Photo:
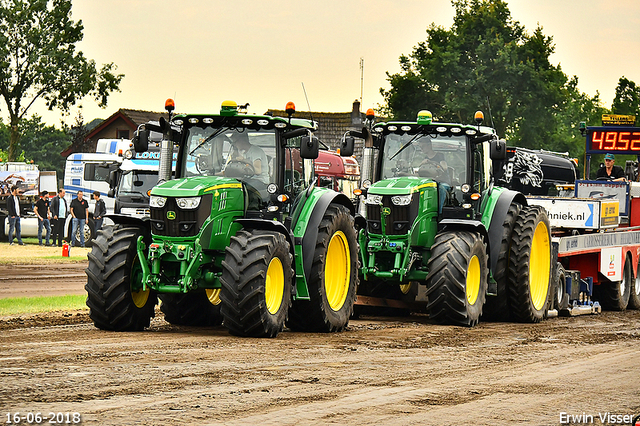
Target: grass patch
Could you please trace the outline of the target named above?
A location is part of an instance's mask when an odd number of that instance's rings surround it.
[[[66,295],[64,296],[40,297],[25,297],[0,299],[0,316],[28,313],[37,313],[57,311],[88,309],[86,305],[86,295]]]

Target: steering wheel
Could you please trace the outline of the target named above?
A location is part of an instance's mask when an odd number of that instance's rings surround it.
[[[256,174],[254,166],[249,162],[241,160],[231,160],[227,165],[224,172],[225,176],[232,177],[250,177]]]
[[[599,177],[595,179],[598,181],[610,181],[614,180],[610,177]]]
[[[198,155],[196,158],[195,164],[197,171],[201,174],[210,170],[212,165],[210,164],[211,162],[209,157],[205,155]]]
[[[447,173],[439,163],[426,158],[417,170],[417,174],[422,177],[426,177],[442,181],[448,181],[450,178]]]

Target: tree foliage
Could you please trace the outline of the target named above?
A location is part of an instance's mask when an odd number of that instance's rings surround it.
[[[19,131],[22,136],[16,149],[18,153],[13,161],[28,162],[32,162],[38,165],[40,170],[56,171],[58,179],[62,179],[65,166],[65,158],[59,154],[69,146],[71,139],[68,129],[59,130],[53,126],[49,126],[42,122],[41,116],[33,115],[32,118],[21,120]],[[6,161],[8,157],[9,138],[10,130],[5,124],[0,121],[0,161]]]
[[[623,76],[619,80],[615,93],[615,97],[612,104],[612,113],[617,114],[622,114],[635,115],[637,118],[640,114],[640,87],[637,86],[635,82],[629,80]]]
[[[455,17],[452,27],[448,29],[432,24],[427,30],[427,40],[418,43],[411,54],[400,56],[400,73],[386,75],[391,87],[389,90],[380,89],[385,101],[382,113],[401,120],[414,119],[420,109],[429,109],[438,120],[470,123],[476,110],[484,110],[486,119],[485,123],[494,127],[500,136],[506,136],[509,144],[536,149],[540,148],[570,152],[574,155],[584,154],[584,140],[578,140],[577,124],[603,111],[598,95],[592,98],[579,92],[576,77],[569,79],[558,65],[553,65],[548,58],[554,51],[552,37],[545,36],[539,26],[530,34],[518,22],[513,20],[506,2],[501,0],[454,0]]]
[[[114,74],[116,67],[113,63],[105,64],[98,70],[94,61],[86,58],[81,51],[76,51],[76,44],[83,39],[83,28],[82,21],[74,22],[71,18],[71,0],[0,0],[0,94],[4,100],[9,117],[10,140],[8,151],[9,159],[15,159],[20,136],[18,126],[36,100],[42,99],[50,110],[55,108],[66,111],[78,101],[87,95],[93,97],[101,107],[105,107],[110,93],[117,90],[123,76]]]

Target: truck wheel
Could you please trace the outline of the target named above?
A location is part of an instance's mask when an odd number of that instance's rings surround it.
[[[284,235],[272,232],[240,230],[231,240],[230,244],[226,249],[226,254],[222,264],[223,271],[220,279],[222,286],[220,295],[222,321],[231,334],[240,336],[261,337],[275,337],[283,328],[291,303],[291,286],[293,277],[292,260],[288,242]]]
[[[599,286],[600,288],[598,293],[602,307],[607,310],[618,311],[622,311],[626,309],[629,302],[633,277],[631,256],[626,256],[623,271],[623,279],[618,282],[612,282],[608,281],[602,282]]]
[[[512,316],[516,321],[533,323],[541,321],[545,316],[549,299],[551,270],[551,245],[549,220],[543,208],[539,206],[527,206],[522,208],[514,226],[510,257],[508,281],[509,300]]]
[[[493,277],[497,283],[497,292],[496,296],[487,296],[483,312],[483,319],[494,321],[508,321],[510,317],[509,297],[507,289],[508,271],[512,238],[512,234],[516,219],[522,207],[519,203],[513,203],[510,206],[503,224],[503,229],[500,249],[496,265],[496,270]]]
[[[482,237],[476,233],[465,231],[438,233],[431,249],[431,256],[428,262],[429,274],[427,278],[427,292],[429,317],[439,323],[466,326],[473,326],[478,323],[485,300],[488,283],[488,258],[486,245]]]
[[[636,272],[635,277],[631,281],[631,285],[629,302],[627,307],[630,309],[640,310],[640,262],[639,263]]]
[[[88,294],[86,303],[90,310],[89,314],[96,327],[104,330],[121,331],[138,331],[148,327],[153,316],[157,298],[156,293],[148,289],[142,290],[141,277],[142,273],[136,249],[138,236],[143,235],[142,229],[136,227],[116,225],[105,227],[98,235],[91,251],[88,255],[88,266],[85,270],[89,279],[85,287]]]
[[[220,312],[220,289],[207,289],[203,291],[181,294],[158,294],[161,301],[160,309],[164,313],[166,321],[174,325],[195,326],[214,326],[222,324],[222,318]]]
[[[308,283],[310,300],[306,301],[300,300],[294,301],[287,326],[295,331],[335,332],[344,330],[352,313],[358,284],[358,247],[353,218],[346,207],[339,205],[331,204],[325,213],[319,227],[310,276]]]
[[[80,232],[84,232],[85,245],[88,245],[90,242],[93,243],[93,237],[95,234],[95,230],[93,220],[87,219],[84,227],[81,231],[80,229],[76,230],[76,234],[72,236],[73,225],[72,221],[69,222],[67,235],[69,235],[69,243],[73,242],[74,247],[78,247],[81,245],[80,236]]]

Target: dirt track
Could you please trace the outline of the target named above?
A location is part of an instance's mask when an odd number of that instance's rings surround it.
[[[171,326],[158,314],[149,330],[141,333],[114,333],[95,330],[85,311],[0,318],[0,418],[4,424],[8,412],[80,412],[84,424],[276,424],[369,424],[490,425],[513,424],[544,425],[560,424],[560,413],[594,415],[594,424],[600,424],[597,413],[640,414],[640,311],[585,317],[552,319],[536,325],[483,323],[472,329],[434,325],[424,316],[390,319],[366,318],[352,321],[346,332],[332,335],[285,332],[274,340],[233,338],[221,327],[206,329]]]

